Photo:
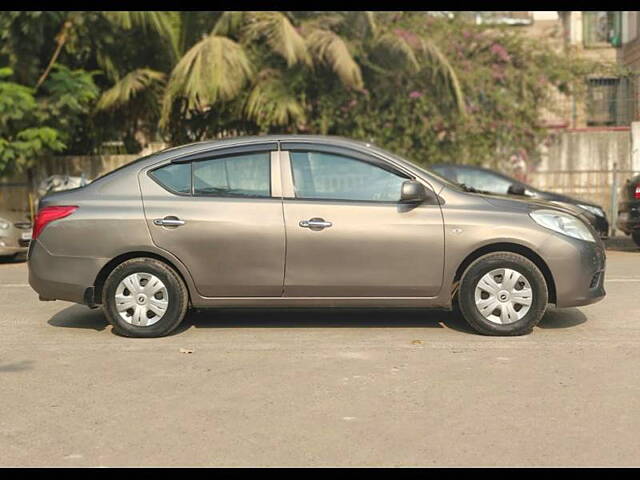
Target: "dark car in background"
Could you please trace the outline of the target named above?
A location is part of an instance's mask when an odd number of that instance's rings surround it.
[[[640,246],[640,174],[626,181],[628,182],[623,186],[618,206],[618,215],[616,225],[617,228],[626,234],[630,234],[636,245]]]
[[[530,197],[537,200],[547,201],[561,205],[566,208],[570,208],[588,220],[601,238],[607,239],[609,231],[609,223],[602,206],[556,193],[540,190],[506,175],[486,168],[468,165],[450,164],[434,164],[428,168],[450,180],[475,190],[505,195],[517,195]]]

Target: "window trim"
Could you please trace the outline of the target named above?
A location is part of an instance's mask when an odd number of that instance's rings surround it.
[[[338,203],[355,203],[396,205],[401,203],[400,200],[395,201],[387,200],[345,199],[335,198],[320,198],[298,197],[293,169],[291,154],[296,152],[309,153],[313,152],[320,153],[325,153],[342,157],[374,166],[397,176],[405,178],[407,180],[417,180],[416,176],[411,172],[404,171],[380,159],[366,155],[356,150],[325,145],[308,144],[293,142],[282,142],[282,153],[286,153],[286,159],[284,160],[289,166],[289,171],[290,175],[288,180],[291,184],[293,196],[282,197],[286,200],[331,202]]]

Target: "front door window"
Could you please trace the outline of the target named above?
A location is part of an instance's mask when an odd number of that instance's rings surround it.
[[[407,177],[384,169],[370,163],[334,154],[321,152],[291,152],[290,154],[296,197],[302,199],[317,199],[363,201],[398,202],[400,198],[401,186]]]

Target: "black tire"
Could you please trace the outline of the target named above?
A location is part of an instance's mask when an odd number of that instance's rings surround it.
[[[640,247],[640,231],[636,231],[631,233],[631,236],[635,244]]]
[[[102,292],[103,306],[107,319],[113,326],[115,332],[120,335],[130,337],[149,338],[166,336],[176,328],[184,318],[188,309],[189,298],[187,289],[182,279],[173,269],[162,262],[151,258],[135,258],[126,261],[115,268],[106,279]],[[123,319],[117,311],[115,297],[116,290],[121,281],[133,273],[146,273],[154,275],[164,283],[168,296],[168,305],[164,314],[156,323],[148,326],[140,326],[129,323]]]
[[[538,324],[546,310],[548,299],[548,290],[544,276],[535,264],[523,256],[508,252],[497,252],[482,256],[469,265],[462,276],[457,297],[458,301],[458,306],[463,316],[472,328],[481,334],[497,336],[514,336],[528,334]],[[475,290],[478,283],[486,273],[498,268],[507,268],[515,270],[526,277],[531,287],[533,298],[529,311],[520,319],[512,323],[502,324],[495,323],[483,316],[476,305],[475,298]]]

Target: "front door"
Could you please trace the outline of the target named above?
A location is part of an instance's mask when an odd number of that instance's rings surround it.
[[[217,154],[190,162],[169,164],[140,174],[146,220],[154,243],[175,255],[189,270],[199,293],[206,297],[280,297],[283,291],[285,242],[284,224],[279,182],[273,187],[271,178],[271,151],[257,151],[237,152],[232,155]]]
[[[439,204],[407,205],[399,203],[401,184],[411,176],[359,156],[326,151],[313,151],[312,146],[306,149],[283,151],[281,157],[287,166],[283,171],[283,180],[292,182],[292,191],[284,197],[284,205],[287,245],[284,295],[290,297],[424,297],[435,296],[441,288],[443,273],[444,241],[443,224]]]

